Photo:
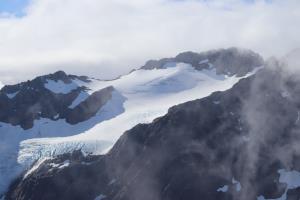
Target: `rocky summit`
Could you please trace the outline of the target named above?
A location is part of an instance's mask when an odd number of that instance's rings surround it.
[[[64,71],[59,71],[53,74],[38,77],[32,80],[15,85],[4,86],[0,92],[0,121],[14,125],[14,126],[19,125],[24,129],[29,129],[33,127],[34,120],[42,118],[46,118],[54,120],[63,119],[73,124],[86,120],[93,116],[107,101],[111,97],[112,87],[110,87],[94,93],[85,101],[73,108],[69,107],[79,94],[87,90],[83,83],[89,83],[91,80],[84,76],[67,75]],[[78,111],[81,112],[79,117]]]
[[[184,52],[179,54],[173,58],[166,58],[158,60],[151,60],[147,62],[141,69],[146,69],[163,68],[167,63],[178,62],[188,63],[192,65],[195,69],[199,70],[208,69],[213,66],[216,70],[218,74],[225,74],[231,76],[235,75],[240,76],[245,76],[248,72],[253,70],[257,66],[263,66],[264,64],[263,58],[258,54],[250,50],[231,47],[233,48],[213,50],[205,52],[200,53],[190,52]]]

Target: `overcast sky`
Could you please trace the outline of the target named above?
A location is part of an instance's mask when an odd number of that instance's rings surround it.
[[[149,59],[173,56],[180,52],[189,50],[198,52],[214,48],[223,48],[234,46],[249,48],[260,53],[265,57],[273,56],[281,56],[300,46],[300,0],[270,0],[266,1],[240,0],[99,0],[0,0],[0,81],[7,83],[14,83],[21,80],[26,80],[37,75],[46,74],[60,69],[70,73],[105,78],[115,77],[141,65]]]

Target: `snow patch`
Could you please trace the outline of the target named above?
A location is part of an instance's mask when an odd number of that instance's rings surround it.
[[[282,183],[286,183],[287,185],[287,189],[294,189],[298,187],[300,187],[300,172],[294,170],[290,171],[284,170],[286,169],[282,169],[277,172],[280,174],[279,182]]]
[[[228,185],[224,185],[224,186],[217,189],[217,192],[227,192],[229,188],[229,186]]]
[[[34,172],[35,171],[40,167],[42,163],[48,159],[50,159],[46,157],[44,158],[43,158],[37,161],[35,165],[34,163],[34,167],[33,165],[30,170],[27,171],[23,178],[24,179]]]
[[[210,61],[207,59],[203,59],[205,60],[199,61],[200,66],[202,64],[208,63]]]
[[[213,103],[217,105],[220,104],[220,101],[213,101]]]
[[[59,114],[58,114],[54,116],[54,119],[57,119],[55,120],[59,119]]]
[[[57,168],[61,165],[59,164],[53,163],[49,163],[50,167],[55,168]]]
[[[291,96],[290,95],[288,91],[283,91],[282,93],[281,91],[281,95],[283,98],[287,98]]]
[[[115,183],[116,181],[116,179],[112,179],[108,184],[109,185],[111,185]]]
[[[239,181],[237,181],[233,176],[231,183],[232,181],[232,186],[231,184],[229,185],[225,185],[217,189],[217,192],[227,192],[229,189],[230,188],[233,186],[235,186],[235,190],[238,192],[240,192],[241,188],[241,185]]]
[[[232,179],[232,184],[235,185],[236,190],[238,193],[241,189],[241,185],[239,181],[235,180],[234,176]]]
[[[58,168],[62,169],[68,167],[70,165],[70,161],[68,160],[67,160],[63,162],[63,164],[58,167]]]
[[[56,81],[52,80],[47,80],[47,83],[45,83],[44,87],[54,93],[59,94],[67,94],[71,92],[73,90],[78,88],[80,86],[73,81],[70,83],[64,83],[64,82],[60,80]]]
[[[69,108],[73,109],[74,108],[82,102],[86,100],[89,96],[89,94],[87,92],[83,91],[82,90],[79,94],[69,107]]]
[[[178,63],[174,62],[170,62],[166,63],[163,67],[162,65],[162,69],[170,68],[175,67],[176,67]]]
[[[13,99],[19,92],[18,90],[17,92],[11,93],[6,94],[9,99]]]
[[[106,198],[106,196],[101,194],[94,199],[95,200],[102,200]]]
[[[66,160],[62,163],[57,164],[55,163],[49,163],[50,167],[55,168],[63,169],[64,168],[68,167],[70,165],[70,161],[68,160]]]
[[[288,171],[284,169],[281,169],[277,171],[280,175],[279,180],[280,183],[282,183],[286,184],[286,189],[283,195],[280,197],[276,199],[267,199],[270,200],[287,200],[287,193],[289,189],[295,189],[299,187],[300,187],[300,172],[294,170],[290,171]],[[264,196],[260,196],[256,199],[259,200],[268,200],[263,197]]]

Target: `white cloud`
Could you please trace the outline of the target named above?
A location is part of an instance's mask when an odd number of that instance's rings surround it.
[[[236,46],[253,49],[266,56],[276,55],[280,56],[295,48],[300,47],[300,0],[275,0],[270,3],[260,0],[250,3],[240,0],[214,0],[210,1],[192,0],[87,0],[33,0],[31,4],[27,9],[25,17],[17,18],[6,15],[0,19],[0,80],[6,83],[10,83],[31,78],[36,75],[48,73],[60,69],[64,70],[70,73],[83,74],[107,78],[126,72],[131,69],[141,66],[148,59],[175,55],[180,52],[188,50],[201,51],[213,48]]]

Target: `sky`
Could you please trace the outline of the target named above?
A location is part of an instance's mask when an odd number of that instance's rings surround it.
[[[13,14],[19,17],[23,16],[24,14],[23,10],[29,5],[29,0],[0,0],[0,12],[3,14],[1,15],[5,14],[10,15],[8,14]]]
[[[38,75],[48,74],[59,70],[63,70],[71,74],[86,75],[99,78],[109,79],[125,73],[144,64],[147,60],[173,56],[184,51],[194,51],[199,52],[219,48],[225,48],[234,46],[251,49],[261,54],[266,58],[273,56],[281,57],[292,50],[300,47],[300,0],[172,0],[50,0],[0,0],[0,83],[11,84],[33,78]]]

